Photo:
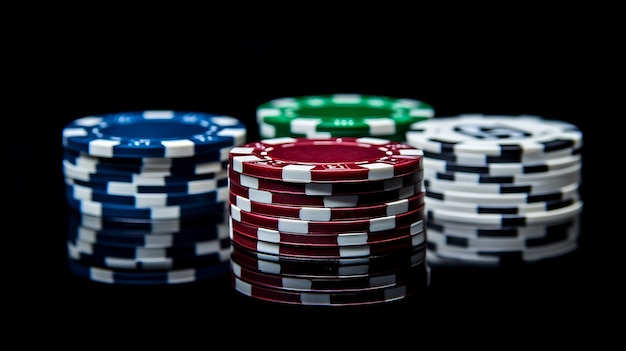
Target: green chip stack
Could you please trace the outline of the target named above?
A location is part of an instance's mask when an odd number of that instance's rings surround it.
[[[260,138],[295,137],[321,138],[334,137],[374,137],[403,142],[410,127],[414,123],[434,117],[434,110],[431,105],[415,99],[371,95],[353,94],[329,94],[279,98],[268,101],[258,106],[256,115]]]

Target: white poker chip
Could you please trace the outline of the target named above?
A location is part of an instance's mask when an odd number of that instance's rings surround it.
[[[518,157],[522,155],[532,155],[549,154],[560,150],[575,149],[582,147],[582,131],[575,125],[567,122],[547,119],[539,116],[527,115],[510,116],[471,114],[463,114],[458,116],[433,118],[412,124],[406,134],[407,143],[428,152],[448,154],[474,153],[502,157]]]
[[[540,212],[540,211],[521,214],[474,213],[456,211],[447,209],[433,208],[427,210],[428,220],[463,223],[467,223],[475,225],[523,226],[540,224],[545,225],[571,219],[576,216],[580,215],[583,208],[583,201],[578,200],[567,206],[549,211]]]

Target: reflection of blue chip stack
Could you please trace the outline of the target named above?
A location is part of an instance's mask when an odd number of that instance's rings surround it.
[[[494,116],[473,114],[450,117],[440,117],[414,124],[407,133],[407,143],[424,150],[424,183],[426,194],[428,241],[428,262],[446,264],[450,263],[498,265],[510,262],[533,262],[562,256],[576,250],[578,246],[579,218],[583,205],[580,197],[582,133],[576,126],[562,121],[550,120],[536,116]]]
[[[66,187],[67,203],[71,209],[67,244],[70,270],[77,274],[98,282],[129,284],[167,284],[191,282],[227,273],[229,268],[230,246],[226,208],[228,200],[228,158],[230,149],[246,142],[246,126],[235,118],[214,114],[180,111],[135,111],[80,118],[67,125],[63,131],[63,171]]]

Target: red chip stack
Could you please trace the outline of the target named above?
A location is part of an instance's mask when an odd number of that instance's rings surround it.
[[[355,138],[349,137],[309,138],[284,137],[263,140],[232,148],[229,157],[229,207],[231,247],[231,279],[235,290],[254,299],[296,305],[344,306],[377,304],[406,299],[426,289],[429,283],[429,271],[426,261],[426,233],[424,205],[422,150],[404,143],[370,137]]]

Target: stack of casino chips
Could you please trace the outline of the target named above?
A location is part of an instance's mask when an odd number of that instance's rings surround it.
[[[403,142],[411,124],[432,118],[435,114],[432,106],[424,102],[408,98],[396,98],[385,96],[354,94],[329,94],[279,98],[265,102],[257,107],[257,120],[260,138],[295,137],[322,138],[327,137],[363,137],[368,136]]]
[[[230,149],[246,142],[246,126],[235,118],[221,115],[186,111],[150,110],[124,112],[79,118],[66,125],[63,131],[63,170],[69,214],[67,243],[69,269],[74,273],[94,281],[113,284],[167,284],[188,283],[228,273],[230,250],[227,207],[228,195],[228,157]]]
[[[295,305],[340,306],[377,304],[405,299],[422,291],[429,285],[429,272],[426,259],[422,151],[403,143],[371,137],[356,138],[346,137],[306,138],[281,137],[266,139],[233,148],[230,152],[229,189],[231,252],[231,278],[234,289],[245,296],[268,302]]]
[[[428,245],[428,262],[435,264],[471,264],[499,266],[504,264],[536,262],[561,257],[576,250],[578,245],[580,215],[583,205],[580,194],[582,162],[581,155],[583,141],[581,131],[571,123],[529,115],[509,116],[467,114],[449,117],[438,117],[413,125],[407,133],[407,143],[424,151],[424,183],[426,194]]]

